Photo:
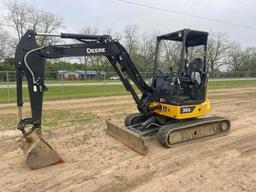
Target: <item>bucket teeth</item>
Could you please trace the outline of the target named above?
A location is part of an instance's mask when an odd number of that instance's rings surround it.
[[[42,136],[37,134],[36,131],[34,131],[31,133],[23,139],[22,140],[20,144],[21,149],[23,150],[26,157],[26,162],[29,168],[32,169],[38,169],[57,164],[64,162],[64,161],[59,154],[55,151],[53,147],[46,142],[42,137]]]

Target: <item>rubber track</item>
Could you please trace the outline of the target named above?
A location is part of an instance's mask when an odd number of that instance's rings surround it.
[[[229,132],[230,128],[230,121],[223,117],[214,116],[210,117],[207,117],[198,119],[186,120],[183,121],[178,123],[168,124],[161,127],[158,133],[158,139],[160,143],[164,146],[169,148],[174,146],[192,142],[201,140],[213,138],[225,135]],[[170,134],[174,131],[185,129],[194,128],[197,126],[207,124],[212,124],[213,125],[217,123],[220,123],[221,121],[225,121],[229,122],[229,126],[227,130],[214,135],[211,135],[199,138],[195,138],[195,139],[183,142],[172,144],[171,145],[168,141],[169,135]]]

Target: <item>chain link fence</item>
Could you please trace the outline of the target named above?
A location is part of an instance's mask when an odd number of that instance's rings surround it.
[[[66,98],[89,97],[102,96],[123,94],[127,93],[115,72],[97,72],[99,73],[86,72],[80,73],[82,72],[67,71],[63,72],[47,71],[45,74],[45,83],[48,88],[48,90],[45,94],[46,99],[62,99]],[[16,101],[16,75],[15,71],[0,71],[0,102],[3,103],[13,102]],[[246,79],[251,79],[256,78],[256,71],[243,71],[241,72],[217,72],[213,74],[211,80],[223,80]],[[27,83],[24,77],[23,88],[24,100],[28,99]],[[151,79],[152,73],[141,72],[141,76],[146,80]]]

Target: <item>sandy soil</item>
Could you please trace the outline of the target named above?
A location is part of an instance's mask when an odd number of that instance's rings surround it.
[[[105,120],[111,118],[115,124],[122,126],[125,115],[136,111],[136,108],[130,96],[106,97],[45,102],[44,109],[46,113],[49,109],[64,110],[85,111],[95,115],[95,121],[80,125],[64,124],[55,129],[44,131],[49,143],[53,145],[67,162],[58,165],[32,171],[26,167],[22,151],[18,149],[16,139],[17,132],[11,127],[1,130],[1,134],[6,136],[0,138],[0,191],[72,191],[101,192],[105,191],[114,192],[125,191],[140,192],[144,191],[155,192],[181,192],[213,192],[218,191],[233,192],[246,191],[256,192],[256,100],[255,96],[256,88],[236,89],[214,90],[208,94],[216,96],[212,101],[212,113],[228,117],[231,121],[232,127],[230,134],[224,137],[185,145],[170,149],[163,148],[157,141],[150,142],[150,153],[146,156],[141,156],[127,148],[104,132],[106,127]],[[0,116],[17,114],[16,109],[13,104],[0,104]],[[29,106],[24,106],[26,112]]]

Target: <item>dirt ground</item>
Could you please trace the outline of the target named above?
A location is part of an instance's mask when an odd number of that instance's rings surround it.
[[[256,88],[248,88],[217,90],[211,90],[209,94],[212,98],[212,115],[224,116],[230,119],[232,124],[231,132],[226,136],[206,141],[198,142],[169,149],[164,148],[156,141],[150,142],[150,150],[148,156],[142,156],[132,151],[108,135],[103,131],[106,127],[105,120],[111,118],[114,123],[122,126],[125,115],[136,111],[136,108],[130,96],[105,97],[55,101],[47,101],[44,105],[44,113],[49,112],[49,118],[55,115],[50,112],[64,111],[62,115],[69,112],[74,112],[82,114],[86,113],[88,117],[86,120],[75,119],[70,122],[64,121],[69,116],[60,116],[55,128],[44,130],[47,139],[65,159],[65,163],[38,170],[29,170],[26,166],[22,152],[17,146],[16,136],[18,132],[14,131],[15,127],[8,127],[8,116],[15,121],[17,110],[14,104],[0,104],[0,131],[2,135],[0,139],[0,191],[54,191],[119,192],[124,191],[141,192],[145,191],[152,192],[212,192],[221,191],[230,192],[249,191],[256,192]],[[28,112],[27,104],[23,109]]]

